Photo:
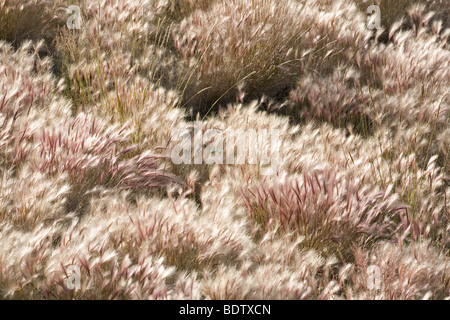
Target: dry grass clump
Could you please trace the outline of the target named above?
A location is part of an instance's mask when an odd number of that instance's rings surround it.
[[[297,89],[290,95],[301,117],[325,119],[326,121],[342,124],[342,118],[351,118],[360,113],[368,114],[370,118],[379,123],[386,118],[396,123],[429,122],[445,120],[448,88],[445,84],[449,82],[447,70],[439,67],[449,63],[449,52],[444,48],[439,35],[427,35],[426,23],[422,20],[412,35],[410,31],[399,31],[400,25],[396,25],[389,29],[389,37],[393,43],[385,45],[379,43],[371,44],[369,49],[361,50],[355,53],[354,60],[345,61],[340,65],[335,66],[332,76],[326,77],[316,74],[309,74],[300,80]],[[413,52],[419,52],[420,57],[413,56]],[[430,104],[434,105],[433,109],[426,107]],[[365,26],[360,25],[361,32]],[[392,102],[396,106],[389,107]],[[423,12],[417,14],[422,16]]]
[[[380,243],[366,253],[359,249],[355,249],[355,258],[356,262],[354,266],[348,266],[346,273],[351,274],[352,268],[359,269],[358,276],[352,278],[349,277],[351,285],[346,286],[346,296],[350,299],[383,299],[398,300],[421,299],[443,299],[447,297],[450,292],[450,278],[448,259],[443,257],[432,247],[427,243],[419,242],[407,247],[399,248],[390,243]],[[367,282],[372,281],[370,272],[367,272],[367,268],[374,263],[379,266],[381,278],[380,289],[376,291],[367,291]]]
[[[246,92],[257,95],[264,90],[269,94],[281,91],[293,81],[293,77],[301,71],[301,64],[296,62],[307,48],[301,48],[302,37],[311,27],[310,17],[305,15],[305,5],[293,1],[275,2],[259,1],[229,1],[213,5],[209,11],[197,11],[191,16],[182,21],[175,31],[174,40],[175,47],[183,57],[187,67],[194,66],[194,71],[185,98],[198,110],[206,111],[220,98],[228,99],[234,95],[235,87],[245,82]],[[301,15],[305,19],[297,19]]]
[[[40,62],[37,54],[31,55],[27,53],[31,50],[38,51],[39,43],[34,49],[29,41],[16,52],[5,43],[1,43],[2,60],[6,61],[2,66],[1,83],[2,109],[2,151],[3,175],[5,202],[3,217],[11,215],[13,220],[25,222],[29,216],[35,224],[40,216],[58,214],[58,210],[53,211],[45,208],[52,207],[56,199],[60,204],[56,206],[61,209],[61,203],[66,202],[66,210],[71,211],[81,210],[87,194],[98,185],[123,188],[146,189],[162,184],[161,186],[176,180],[183,183],[165,171],[158,157],[145,148],[137,148],[134,142],[133,131],[124,126],[112,125],[96,116],[80,113],[72,117],[70,104],[57,96],[64,90],[62,82],[55,83],[48,71],[50,67],[48,58]],[[29,194],[23,194],[27,190],[31,190],[33,181],[40,185]],[[61,188],[61,192],[50,193],[54,190],[53,182]],[[26,200],[36,191],[37,199]],[[70,188],[71,193],[64,196]]]
[[[369,6],[376,5],[380,7],[382,29],[378,31],[378,37],[382,34],[384,35],[380,38],[385,42],[389,40],[388,33],[392,27],[406,29],[410,28],[417,29],[417,26],[423,24],[430,27],[432,33],[437,34],[442,33],[443,39],[448,39],[449,33],[449,20],[450,6],[446,0],[424,0],[408,1],[404,0],[392,1],[379,0],[371,1],[367,0],[355,1],[363,13],[372,14],[374,12],[367,12]]]
[[[362,0],[360,1],[356,1],[363,12],[366,13],[368,7],[372,5],[376,5],[380,7],[381,13],[381,21],[382,25],[385,29],[389,29],[394,23],[407,17],[407,8],[411,5],[412,1],[406,0],[397,0],[393,1],[389,0],[375,0],[371,1],[367,0]]]
[[[56,8],[58,2],[52,1],[32,0],[28,1],[14,0],[2,0],[0,3],[0,39],[10,42],[17,46],[22,42],[26,40],[54,39],[54,35],[58,27],[62,25],[62,20],[56,14]]]
[[[0,269],[0,299],[450,299],[450,127],[450,57],[447,1],[374,1],[381,6],[383,31],[367,30],[364,2],[317,0],[222,0],[130,0],[56,1],[36,0],[25,2],[0,0]],[[68,4],[80,5],[82,17],[81,30],[68,30],[64,24]],[[171,159],[173,149],[187,147],[189,141],[190,161],[179,163]],[[246,153],[244,163],[228,163],[227,158],[243,148]],[[196,149],[193,120],[201,121],[196,135],[204,134],[200,148]],[[257,139],[226,140],[231,132],[242,138],[253,129]],[[374,267],[379,269],[379,288],[372,288]],[[207,162],[211,153],[225,163]],[[73,278],[80,279],[78,290],[70,287]],[[250,156],[249,146],[257,146],[257,155]],[[196,153],[202,154],[202,163],[194,164]],[[214,142],[206,133],[217,132]],[[217,144],[224,137],[222,151]]]

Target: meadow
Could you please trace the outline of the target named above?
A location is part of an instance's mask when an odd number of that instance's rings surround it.
[[[446,0],[128,0],[0,0],[0,299],[428,299],[450,299],[450,2]],[[175,132],[192,131],[194,120],[201,124],[200,131],[272,130],[281,133],[272,144],[279,152],[275,174],[264,174],[261,161],[240,163],[173,162],[171,152],[180,142],[173,139]],[[368,28],[369,5],[380,7],[381,28]],[[67,9],[71,4],[81,9],[78,15]]]

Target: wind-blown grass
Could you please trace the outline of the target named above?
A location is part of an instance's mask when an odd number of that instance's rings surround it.
[[[33,1],[0,0],[0,251],[0,299],[450,299],[450,55],[449,2],[444,0],[402,1],[380,1],[383,30],[369,30],[366,26],[366,4],[362,1],[296,0],[274,1],[261,0],[179,1],[151,0]],[[176,131],[192,131],[193,119],[202,120],[202,133],[211,128],[226,134],[234,130],[278,130],[281,135],[274,142],[280,158],[273,175],[263,175],[260,164],[175,164],[170,157]],[[81,6],[82,29],[68,30],[65,26],[66,8],[70,3]],[[372,290],[368,284],[371,265],[380,269],[380,289]],[[67,280],[75,276],[80,279],[80,289],[71,289]]]

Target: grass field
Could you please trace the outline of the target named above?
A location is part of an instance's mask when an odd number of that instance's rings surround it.
[[[0,0],[0,299],[450,299],[450,2],[446,0],[388,1],[276,0]],[[194,161],[198,151],[189,139],[176,139],[180,132],[195,140],[201,134],[200,156],[213,145],[208,133],[221,132],[214,139],[229,133],[239,133],[222,155],[233,155],[241,146],[251,148],[255,143],[237,139],[252,130],[257,130],[256,145],[261,145],[262,131],[280,135],[262,148],[272,156],[277,149],[278,160],[271,174],[265,174],[262,154],[239,163]],[[369,28],[371,4],[379,7],[381,28]],[[174,150],[190,151],[184,161],[174,161]]]

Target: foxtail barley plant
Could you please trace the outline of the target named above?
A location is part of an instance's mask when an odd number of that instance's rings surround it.
[[[269,0],[94,0],[90,1],[0,0],[0,299],[450,299],[450,2],[445,0],[391,1]],[[280,132],[276,141],[260,146],[265,154],[276,148],[278,161],[271,175],[264,174],[262,157],[240,163],[172,162],[171,154],[182,142],[173,140],[176,132],[194,133],[193,122],[201,123],[200,136],[212,130],[225,135],[231,132]],[[368,28],[368,6],[380,7],[381,28]],[[242,147],[237,138],[223,152],[223,158]],[[73,29],[73,10],[76,6],[81,18]],[[202,138],[199,148],[201,154],[212,142]]]

